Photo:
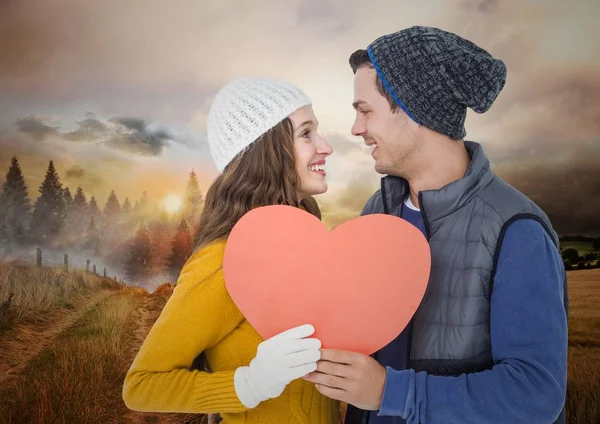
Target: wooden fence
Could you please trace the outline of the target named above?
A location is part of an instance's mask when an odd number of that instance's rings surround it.
[[[96,268],[96,264],[92,264],[92,271],[90,271],[90,262],[91,262],[88,258],[86,261],[85,272],[90,274],[90,272],[94,274],[99,275]],[[36,260],[37,267],[41,268],[43,265],[42,248],[37,248],[37,262]],[[64,254],[63,264],[65,271],[69,271],[69,258],[68,254]],[[117,276],[113,276],[114,280],[118,282],[123,285],[127,284],[121,279],[117,278]],[[108,279],[106,267],[103,267],[103,277]]]

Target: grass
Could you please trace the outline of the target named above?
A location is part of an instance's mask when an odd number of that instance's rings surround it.
[[[98,423],[106,423],[117,422],[128,411],[120,396],[124,374],[128,368],[130,358],[124,354],[128,345],[128,330],[134,326],[135,311],[143,298],[131,291],[123,290],[91,310],[74,326],[60,335],[53,345],[45,349],[28,364],[14,385],[5,390],[0,399],[4,399],[0,405],[0,414],[7,422]]]
[[[61,307],[69,309],[73,307],[72,302],[79,295],[98,290],[111,288],[116,289],[122,286],[116,281],[93,274],[80,271],[66,271],[60,267],[46,268],[40,268],[13,262],[11,263],[0,263],[0,334],[19,322],[35,319],[46,312]]]

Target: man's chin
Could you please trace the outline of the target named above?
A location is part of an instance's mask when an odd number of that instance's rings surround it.
[[[377,162],[376,162],[374,166],[374,169],[378,174],[385,175],[389,174],[389,172],[388,168],[381,164]]]

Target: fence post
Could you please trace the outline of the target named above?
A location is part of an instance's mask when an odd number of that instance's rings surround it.
[[[64,261],[65,271],[68,271],[68,254],[64,254]]]
[[[42,266],[42,250],[41,248],[37,248],[37,265],[40,269]]]
[[[93,264],[93,273],[96,274],[97,274],[96,270],[96,266],[97,265]]]
[[[86,273],[89,273],[89,268],[90,262],[89,258],[86,262]]]
[[[107,275],[106,271],[106,267],[105,266],[103,272],[103,276],[105,279]]]

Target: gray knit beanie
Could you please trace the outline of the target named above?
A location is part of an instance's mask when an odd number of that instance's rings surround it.
[[[467,135],[464,126],[467,111],[467,107],[478,113],[486,112],[491,106],[504,86],[506,79],[506,67],[504,63],[473,43],[455,34],[431,27],[414,26],[391,34],[381,36],[369,45],[367,50],[375,69],[386,89],[406,114],[416,122],[440,133],[446,134],[454,139],[462,139]]]

